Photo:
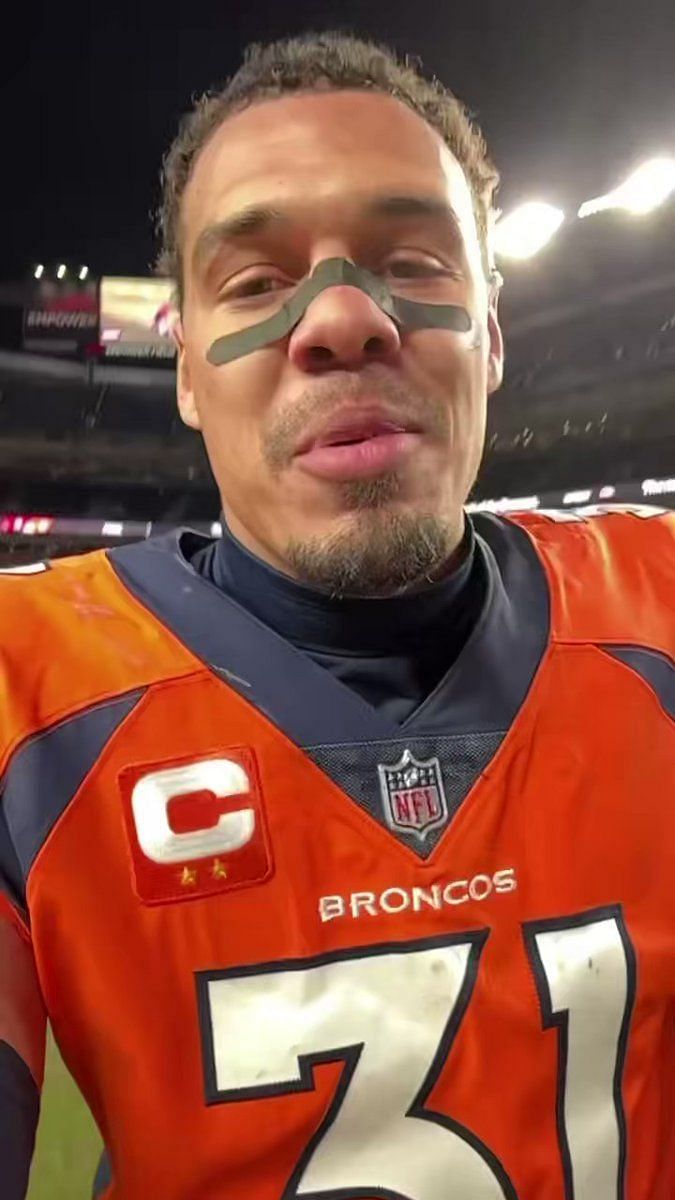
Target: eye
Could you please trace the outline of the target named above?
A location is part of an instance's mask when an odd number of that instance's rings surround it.
[[[282,290],[292,285],[280,276],[269,275],[260,275],[244,277],[223,288],[218,297],[222,300],[263,298],[274,292]]]
[[[394,259],[390,259],[386,266],[387,273],[397,279],[416,279],[446,277],[455,273],[437,261],[410,255],[401,255]]]
[[[410,278],[418,278],[427,275],[440,275],[444,273],[441,265],[426,262],[418,258],[397,258],[387,264],[388,273],[399,280],[410,280]]]

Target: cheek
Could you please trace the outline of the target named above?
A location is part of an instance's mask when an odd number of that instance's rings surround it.
[[[221,466],[228,477],[252,480],[258,470],[261,457],[260,446],[260,433],[278,385],[280,367],[277,354],[261,352],[246,356],[220,367],[213,367],[204,360],[196,374],[195,380],[204,437],[210,458],[216,472]]]
[[[426,337],[426,346],[420,341],[424,334],[419,333],[420,343],[416,349],[416,363],[420,381],[423,376],[427,387],[437,395],[461,408],[477,406],[483,400],[487,382],[487,357],[482,334],[476,346],[470,343],[467,336],[440,335],[435,330]]]
[[[424,385],[446,411],[448,440],[440,450],[441,460],[453,477],[464,484],[475,472],[482,453],[485,434],[487,383],[487,360],[482,344],[473,349],[466,339],[447,336],[442,346],[438,344],[431,346],[423,361]]]

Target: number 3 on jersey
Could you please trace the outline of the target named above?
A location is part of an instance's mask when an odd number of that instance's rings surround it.
[[[345,1065],[333,1102],[284,1189],[281,1200],[377,1195],[392,1200],[504,1200],[519,1200],[513,1185],[496,1155],[454,1116],[427,1108],[427,1099],[447,1059],[470,1002],[488,930],[409,943],[392,943],[266,966],[199,974],[198,989],[204,1044],[207,1099],[217,1104],[313,1090],[315,1064],[341,1061]],[[561,921],[528,924],[523,933],[536,979],[544,1028],[559,1027],[559,1092],[558,1133],[566,1196],[575,1200],[622,1200],[625,1154],[625,1127],[621,1099],[621,1081],[634,987],[634,954],[618,909],[602,909]]]

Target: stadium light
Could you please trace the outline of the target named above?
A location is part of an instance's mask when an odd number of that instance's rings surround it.
[[[44,269],[45,269],[43,264],[37,264],[34,270],[34,278],[37,280],[41,279],[44,273]]]
[[[583,218],[608,209],[621,208],[635,215],[647,214],[665,202],[675,190],[675,158],[663,156],[648,160],[639,167],[618,187],[605,195],[583,202],[578,211],[578,217]]]
[[[495,228],[495,252],[501,257],[524,260],[536,255],[551,239],[564,221],[564,214],[562,210],[543,202],[531,201],[521,205],[505,217],[499,220]]]
[[[67,272],[67,268],[65,264],[59,264],[56,274],[58,279],[61,280],[65,277]]]
[[[88,273],[88,267],[83,265],[80,269],[78,278],[81,282],[87,279]]]

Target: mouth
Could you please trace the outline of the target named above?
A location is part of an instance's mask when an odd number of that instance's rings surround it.
[[[342,480],[372,477],[399,468],[421,442],[421,430],[410,423],[375,413],[360,412],[335,418],[330,424],[302,442],[295,458],[299,466],[308,473],[326,479]]]

